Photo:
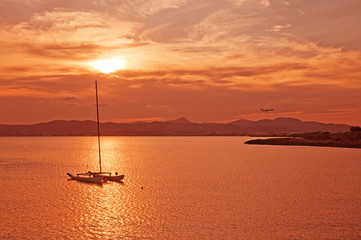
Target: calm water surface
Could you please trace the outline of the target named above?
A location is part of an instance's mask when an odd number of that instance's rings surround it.
[[[0,139],[0,239],[361,239],[361,149],[244,145],[245,137],[103,137],[102,142],[104,170],[117,171],[126,175],[123,183],[110,182],[101,186],[68,180],[67,172],[75,173],[98,169],[96,137],[18,137]]]

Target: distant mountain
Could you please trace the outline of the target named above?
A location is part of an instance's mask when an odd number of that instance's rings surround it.
[[[319,131],[340,132],[344,132],[349,131],[350,127],[349,125],[341,124],[328,124],[316,122],[307,121],[303,121],[293,118],[278,118],[273,120],[266,119],[257,121],[239,120],[232,122],[243,129],[247,129],[248,132],[267,133],[294,133],[315,132]]]
[[[196,123],[190,122],[187,118],[183,117],[178,119],[165,122],[161,122],[157,121],[153,122],[117,123],[107,122],[101,124],[101,135],[112,136],[215,136],[219,135],[224,136],[239,136],[243,135],[256,136],[260,136],[285,135],[294,133],[315,132],[319,131],[338,132],[349,132],[350,125],[340,124],[328,124],[316,122],[309,122],[291,118],[279,118],[272,120],[267,119],[257,121],[243,120],[239,120],[228,123]],[[96,122],[92,121],[79,121],[75,120],[71,121],[58,120],[50,122],[27,125],[12,125],[0,124],[0,136],[93,136],[97,134]]]
[[[175,120],[171,120],[167,122],[178,123],[189,124],[193,122],[190,122],[187,118],[183,117],[177,119]]]

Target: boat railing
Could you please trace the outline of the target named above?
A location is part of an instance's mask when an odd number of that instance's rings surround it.
[[[88,173],[79,173],[77,175],[76,173],[77,177],[82,176],[94,177],[99,176],[99,174],[90,172],[86,172]]]
[[[88,171],[88,174],[95,176],[103,174],[108,174],[110,176],[113,174],[110,172],[94,172]]]

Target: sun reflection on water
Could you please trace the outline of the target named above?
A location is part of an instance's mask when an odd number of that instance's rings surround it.
[[[121,160],[123,160],[123,154],[121,150],[121,145],[122,147],[123,142],[118,139],[116,139],[112,137],[103,137],[101,141],[102,159],[102,167],[103,171],[117,172],[120,174],[124,174],[121,169],[124,169],[124,166],[125,162]]]

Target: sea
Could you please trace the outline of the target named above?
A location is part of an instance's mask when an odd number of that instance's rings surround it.
[[[361,239],[361,149],[332,148],[326,147],[244,145],[250,137],[158,137],[101,137],[102,170],[126,174],[123,182],[107,182],[102,185],[85,183],[69,179],[66,172],[75,173],[99,170],[97,137],[0,137],[0,239],[194,239],[354,239]]]

